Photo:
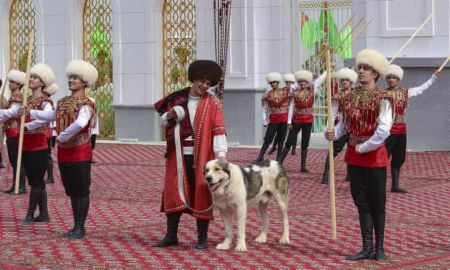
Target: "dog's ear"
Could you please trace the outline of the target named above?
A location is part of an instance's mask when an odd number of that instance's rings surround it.
[[[230,176],[229,162],[225,161],[223,161],[219,160],[218,163],[218,165],[222,168],[222,172],[223,170],[228,176],[229,178]]]

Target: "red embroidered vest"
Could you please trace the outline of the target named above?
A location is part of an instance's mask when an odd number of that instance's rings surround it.
[[[361,154],[355,152],[355,147],[357,144],[361,144],[368,140],[375,132],[377,126],[377,119],[380,113],[380,108],[385,96],[383,90],[376,88],[372,90],[361,90],[359,87],[343,96],[339,101],[339,110],[342,116],[342,120],[345,124],[350,134],[350,139],[345,158],[345,161],[349,164],[364,167],[385,167],[388,163],[387,151],[384,145],[373,151]]]
[[[44,125],[34,130],[25,130],[24,133],[23,147],[23,151],[36,151],[43,150],[48,148],[47,140],[44,132],[47,125]],[[47,96],[42,95],[37,97],[32,96],[28,97],[27,102],[27,107],[31,110],[44,110],[45,104],[49,103],[53,106],[53,101]],[[26,115],[25,120],[25,124],[33,121],[30,116],[31,115]]]
[[[269,123],[287,123],[289,104],[289,99],[290,101],[289,92],[290,90],[287,88],[281,88],[269,91],[266,95],[265,98],[269,108]]]
[[[16,116],[9,119],[3,123],[3,130],[5,133],[6,137],[10,138],[11,137],[16,137],[18,133],[19,121],[19,117]],[[22,95],[23,94],[19,93],[10,97],[5,107],[5,109],[10,109],[13,103],[17,103],[22,104]]]
[[[386,95],[392,100],[394,109],[394,122],[390,132],[392,134],[407,134],[407,129],[405,119],[404,119],[408,105],[409,99],[408,93],[408,89],[404,88],[398,88],[392,89],[388,88],[386,91]]]
[[[314,95],[314,91],[309,87],[304,90],[299,89],[293,92],[292,94],[295,104],[293,119],[292,123],[313,123],[313,115]]]
[[[87,106],[91,107],[93,112],[89,121],[88,125],[77,134],[71,138],[66,142],[58,144],[58,162],[62,163],[67,162],[76,162],[92,160],[92,151],[90,143],[90,128],[94,127],[96,118],[95,115],[96,110],[95,103],[85,96],[79,97],[67,96],[58,101],[56,113],[56,132],[58,135],[67,128],[74,122],[75,122],[82,107]]]

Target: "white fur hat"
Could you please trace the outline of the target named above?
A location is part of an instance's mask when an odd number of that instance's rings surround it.
[[[338,80],[347,79],[351,81],[354,84],[357,80],[358,75],[357,74],[354,70],[347,68],[343,68],[339,70],[337,76]]]
[[[296,81],[308,81],[306,82],[311,83],[313,79],[313,75],[310,71],[304,70],[300,70],[296,72],[295,73],[295,77]]]
[[[380,53],[372,49],[363,49],[357,54],[356,59],[356,67],[360,64],[365,64],[370,66],[371,67],[381,75],[379,76],[384,76],[385,73],[388,67],[388,62],[386,58]]]
[[[389,65],[385,75],[386,78],[389,75],[393,75],[397,77],[400,80],[402,80],[404,72],[402,68],[399,66],[394,64],[390,64],[392,65]]]
[[[8,72],[7,77],[8,81],[13,81],[19,84],[24,85],[25,83],[26,75],[27,74],[19,70],[13,69]]]
[[[73,60],[67,65],[66,70],[66,74],[67,76],[76,75],[87,84],[87,88],[89,88],[93,86],[97,80],[98,76],[98,72],[96,68],[91,64],[85,61],[81,60]]]
[[[269,83],[277,81],[275,82],[281,82],[282,78],[281,74],[277,72],[271,72],[266,75],[266,81]]]
[[[58,90],[58,86],[54,83],[49,86],[43,89],[43,91],[51,96],[55,94]]]
[[[47,65],[42,63],[41,63],[34,65],[30,70],[30,74],[38,76],[42,81],[45,85],[44,88],[48,87],[49,86],[55,82],[55,75],[51,68]]]
[[[295,83],[295,78],[294,74],[290,74],[290,73],[288,74],[284,74],[283,77],[284,81],[287,82],[291,82]]]

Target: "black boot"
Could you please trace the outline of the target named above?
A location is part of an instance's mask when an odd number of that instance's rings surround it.
[[[362,235],[363,249],[359,252],[353,255],[346,256],[346,260],[355,260],[368,259],[372,259],[375,257],[373,245],[373,227],[374,225],[373,220],[371,214],[361,214],[361,212],[359,216],[360,220],[361,234]]]
[[[296,153],[296,145],[293,145],[291,151],[291,155],[295,155]]]
[[[0,168],[5,168],[5,166],[2,156],[1,152],[0,154]],[[3,142],[4,141],[0,142],[3,143]]]
[[[38,202],[40,214],[32,221],[37,222],[48,222],[50,219],[48,213],[48,206],[47,193],[45,187],[40,191],[40,197]]]
[[[167,214],[167,232],[165,236],[162,240],[156,244],[153,245],[153,247],[163,247],[174,246],[178,245],[178,243],[177,232],[180,219],[182,212],[178,212],[176,213]]]
[[[29,204],[27,214],[23,223],[25,224],[29,224],[33,223],[34,213],[37,207],[41,194],[41,189],[43,189],[39,186],[32,186],[31,188],[29,200]]]
[[[260,162],[264,160],[264,155],[270,145],[268,144],[263,144],[263,145],[260,151],[259,155],[255,161],[253,162],[256,163]]]
[[[391,192],[398,193],[407,193],[407,191],[403,189],[399,188],[399,182],[400,168],[392,167],[391,165],[391,169],[392,185]]]
[[[385,220],[385,216],[384,214],[382,215],[377,215],[375,218],[375,222],[374,226],[375,232],[375,259],[378,261],[384,261],[386,260],[386,256],[384,252],[384,238]]]
[[[301,149],[301,172],[305,172],[308,173],[309,171],[306,167],[307,153],[308,149]]]
[[[12,179],[12,183],[11,187],[7,190],[4,191],[4,193],[10,194],[14,194],[15,188],[16,171],[17,170],[13,167],[12,167],[13,171]]]
[[[75,225],[77,224],[79,216],[78,213],[78,202],[79,200],[75,197],[69,197],[71,198],[72,214],[73,212],[74,227],[69,231],[63,234],[62,236],[66,238],[71,238],[75,229]]]
[[[327,155],[325,163],[324,170],[321,182],[321,184],[328,184],[329,178],[329,156]]]
[[[289,148],[285,146],[286,147],[282,148],[282,150],[278,157],[277,156],[277,161],[281,163],[281,165],[284,161],[289,152]]]
[[[53,161],[50,156],[50,158],[47,161],[46,169],[47,173],[47,178],[46,183],[55,183],[53,175]]]
[[[207,234],[209,225],[209,221],[207,220],[203,220],[197,219],[197,226],[198,238],[198,242],[195,248],[200,249],[205,249],[209,247],[209,245],[207,239]]]
[[[77,212],[77,219],[76,219],[74,228],[71,235],[68,237],[71,239],[80,239],[84,237],[85,235],[85,224],[89,209],[90,203],[90,198],[88,197],[83,197],[81,198],[77,198]]]
[[[26,192],[26,185],[25,185],[26,183],[25,172],[22,166],[20,171],[19,186],[19,193],[17,194],[25,194]]]

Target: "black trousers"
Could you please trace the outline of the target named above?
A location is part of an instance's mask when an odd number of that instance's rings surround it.
[[[285,123],[270,123],[267,128],[264,139],[264,145],[270,145],[274,138],[276,134],[276,143],[279,145],[283,143],[285,139],[287,131],[287,124]]]
[[[189,189],[191,201],[192,200],[193,201],[195,197],[196,182],[195,175],[195,171],[193,167],[194,163],[194,156],[192,155],[184,155],[184,159],[186,168],[186,172],[190,186],[190,191]]]
[[[42,150],[34,151],[24,151],[22,159],[24,169],[30,186],[38,186],[45,187],[44,177],[46,169],[47,159],[47,149]]]
[[[388,156],[392,157],[391,160],[391,166],[395,168],[399,168],[404,164],[406,157],[407,135],[405,134],[391,134],[386,141],[385,144],[387,150]]]
[[[348,175],[350,182],[351,192],[354,202],[358,209],[359,217],[370,214],[374,222],[374,228],[377,236],[384,236],[385,216],[386,192],[386,167],[373,168],[348,165]]]
[[[301,131],[302,132],[301,137],[301,149],[307,149],[309,145],[310,137],[312,129],[312,123],[294,123],[293,122],[292,127],[289,131],[288,137],[285,144],[285,149],[290,149],[291,147],[292,146],[296,144],[297,140],[298,133]]]
[[[344,134],[342,137],[337,140],[333,142],[333,152],[335,158],[344,148],[347,143],[348,143],[349,139],[349,133]]]
[[[8,137],[6,140],[7,149],[8,153],[9,161],[12,167],[13,171],[13,175],[15,175],[17,170],[18,147],[18,143],[16,137]],[[25,173],[23,167],[23,163],[20,170],[21,173]],[[15,179],[12,180],[15,181]]]
[[[88,197],[90,193],[91,179],[90,173],[91,171],[91,161],[67,162],[59,162],[58,164],[64,188],[67,196],[76,197]]]

